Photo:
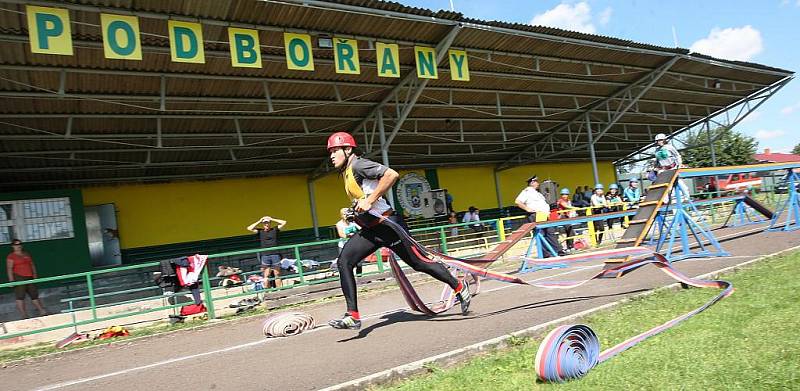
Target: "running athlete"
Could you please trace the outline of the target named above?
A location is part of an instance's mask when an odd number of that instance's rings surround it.
[[[359,329],[361,325],[357,304],[357,296],[356,283],[353,270],[360,261],[383,246],[387,247],[415,270],[425,273],[449,285],[455,293],[463,315],[468,313],[471,294],[466,280],[458,280],[451,274],[443,263],[431,260],[418,253],[404,238],[407,234],[401,226],[397,217],[383,195],[392,188],[399,175],[395,170],[357,155],[355,138],[345,132],[337,132],[328,137],[327,146],[332,163],[344,180],[345,191],[354,203],[355,221],[362,229],[349,238],[342,249],[337,265],[339,272],[342,290],[346,300],[347,310],[342,319],[335,319],[328,322],[331,327],[339,329]]]

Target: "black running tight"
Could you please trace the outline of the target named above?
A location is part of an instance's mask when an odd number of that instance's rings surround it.
[[[389,216],[387,220],[370,227],[363,227],[346,242],[340,254],[337,264],[340,276],[342,290],[345,297],[348,311],[358,311],[356,282],[353,270],[359,262],[382,247],[387,247],[416,271],[425,273],[447,284],[454,289],[458,286],[458,280],[452,276],[443,263],[428,259],[412,249],[412,244],[403,239],[404,233],[395,216]],[[370,218],[374,223],[376,218]]]

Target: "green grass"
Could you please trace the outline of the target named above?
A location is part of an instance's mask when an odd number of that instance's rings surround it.
[[[401,390],[489,389],[493,391],[550,388],[561,388],[594,390],[615,388],[626,389],[800,389],[800,320],[800,282],[798,270],[800,263],[800,251],[756,263],[749,268],[722,277],[734,283],[735,293],[702,313],[675,327],[644,342],[597,366],[585,378],[559,385],[538,382],[532,365],[542,336],[525,341],[518,338],[506,348],[487,353],[448,369],[432,365],[427,369],[429,373],[412,378],[384,389]],[[689,289],[678,291],[661,291],[649,296],[640,297],[613,309],[595,314],[579,322],[590,325],[598,335],[604,349],[699,306],[718,292],[707,289]],[[626,278],[636,278],[634,274]]]

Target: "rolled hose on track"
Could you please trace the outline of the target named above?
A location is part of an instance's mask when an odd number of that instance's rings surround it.
[[[310,315],[303,312],[284,312],[269,316],[263,321],[262,326],[263,333],[267,338],[284,337],[298,335],[305,331],[315,328],[315,319]]]
[[[645,340],[681,323],[705,310],[720,300],[732,294],[734,290],[730,282],[722,280],[702,280],[689,277],[674,269],[661,254],[653,253],[653,258],[633,261],[599,273],[588,280],[601,277],[605,273],[618,271],[627,272],[648,264],[652,264],[677,281],[697,288],[718,288],[722,291],[700,307],[626,340],[604,351],[600,352],[600,344],[596,334],[588,325],[565,325],[552,330],[541,343],[537,352],[535,362],[535,369],[538,379],[547,382],[562,382],[583,377],[590,369]],[[561,285],[576,287],[589,280],[573,282]]]

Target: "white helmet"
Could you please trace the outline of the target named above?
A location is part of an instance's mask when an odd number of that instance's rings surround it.
[[[666,140],[667,138],[666,134],[662,133],[660,133],[655,136],[655,141]]]

